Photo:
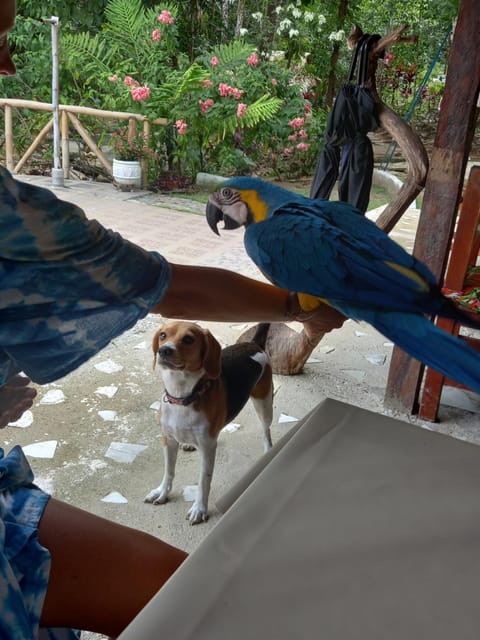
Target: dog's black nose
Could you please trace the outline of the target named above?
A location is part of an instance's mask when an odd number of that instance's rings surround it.
[[[165,357],[171,356],[174,352],[174,349],[171,347],[167,346],[163,346],[159,349],[158,353],[160,356]]]

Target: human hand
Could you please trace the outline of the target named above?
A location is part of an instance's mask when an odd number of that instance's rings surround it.
[[[303,323],[304,329],[307,336],[312,342],[318,342],[324,334],[341,327],[347,318],[331,306],[316,299],[301,294],[302,302],[313,302],[315,306],[308,311],[304,311],[299,301],[298,294],[291,292],[289,295],[288,309],[290,319]]]
[[[304,329],[310,340],[316,340],[320,338],[325,334],[335,329],[342,327],[347,318],[331,306],[322,303],[313,311],[305,315],[305,319],[298,318],[298,320],[302,321]]]
[[[30,378],[21,375],[17,375],[0,387],[0,428],[4,428],[11,422],[18,420],[26,410],[30,408],[33,404],[33,400],[38,393],[34,388],[29,386],[31,382]]]

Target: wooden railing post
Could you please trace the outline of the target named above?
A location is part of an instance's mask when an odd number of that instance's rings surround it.
[[[61,114],[61,142],[62,164],[64,178],[68,179],[70,176],[70,160],[69,137],[69,132],[68,115],[66,111],[62,109]]]
[[[151,125],[149,120],[145,118],[143,122],[143,142],[146,148],[150,148],[150,143]],[[142,187],[145,189],[148,183],[148,159],[143,157],[141,162],[142,168]]]
[[[5,105],[5,146],[6,162],[6,166],[9,171],[13,171],[14,167],[14,156],[13,133],[12,108],[10,105]]]

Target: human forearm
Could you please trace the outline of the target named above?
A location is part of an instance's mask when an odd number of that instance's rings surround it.
[[[171,285],[162,300],[152,311],[170,318],[193,319],[208,321],[229,322],[284,321],[286,316],[288,292],[268,284],[248,278],[231,271],[207,267],[196,267],[173,264]]]

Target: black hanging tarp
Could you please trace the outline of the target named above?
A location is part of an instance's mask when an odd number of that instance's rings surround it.
[[[363,86],[368,74],[368,56],[370,48],[381,37],[377,35],[367,35],[361,37],[355,48],[347,82],[341,89],[336,98],[328,119],[324,147],[318,160],[309,196],[318,199],[329,199],[332,190],[338,178],[339,200],[355,205],[363,214],[367,210],[370,194],[374,162],[372,146],[367,133],[378,128],[379,124],[375,103],[369,90]],[[357,83],[352,82],[358,59]]]

